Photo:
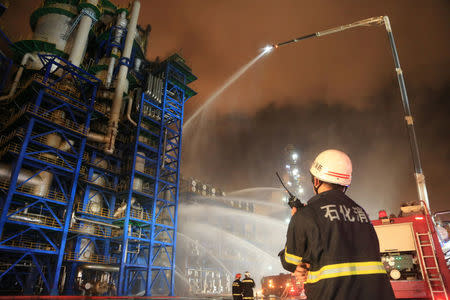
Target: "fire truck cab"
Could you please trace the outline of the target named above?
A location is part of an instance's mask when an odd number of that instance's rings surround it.
[[[401,206],[401,211],[399,217],[388,217],[384,211],[380,211],[379,219],[371,221],[379,238],[381,257],[382,261],[391,280],[396,299],[422,299],[448,299],[448,293],[450,285],[450,274],[443,248],[448,248],[449,244],[448,235],[440,239],[432,218],[421,205],[417,205]]]

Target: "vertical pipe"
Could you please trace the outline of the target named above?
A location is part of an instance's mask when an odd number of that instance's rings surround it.
[[[87,45],[89,33],[94,20],[89,15],[83,14],[81,18],[71,52],[69,57],[69,61],[76,66],[80,66],[81,62],[82,62]],[[90,0],[89,3],[96,6],[98,5],[98,0]],[[95,13],[91,10],[92,14]]]
[[[115,144],[115,140],[117,135],[118,125],[122,103],[123,98],[123,94],[125,91],[126,83],[126,79],[128,72],[128,66],[123,63],[120,67],[117,77],[117,85],[111,109],[110,116],[107,133],[108,138],[109,142],[106,144],[105,151],[107,154],[111,154],[114,152]],[[128,31],[126,39],[123,53],[122,57],[125,61],[130,59],[132,51],[134,41],[137,29],[137,23],[139,15],[140,9],[140,0],[135,0],[133,4],[130,20],[128,27]]]
[[[114,43],[116,44],[120,44],[124,30],[121,28],[125,28],[127,24],[126,13],[124,10],[123,12],[117,16],[116,27],[117,27],[114,38]],[[109,61],[107,76],[105,85],[108,89],[110,87],[112,80],[115,63],[116,59],[113,55],[117,55],[118,51],[117,47],[113,47],[112,51],[111,52],[110,63]]]
[[[112,79],[116,60],[114,56],[111,56],[110,59],[108,67],[106,80],[105,85],[108,89],[111,85]]]
[[[415,132],[413,119],[410,108],[404,79],[402,70],[400,64],[395,42],[390,23],[388,16],[384,16],[383,18],[388,35],[392,52],[399,85],[402,101],[404,112],[404,117],[408,131],[410,144],[415,172],[415,177],[416,181],[419,200],[424,202],[427,206],[428,210],[430,210],[430,206],[428,196],[425,179],[422,169],[416,136]]]

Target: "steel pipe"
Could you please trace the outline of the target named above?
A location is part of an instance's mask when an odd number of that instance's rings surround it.
[[[82,15],[77,32],[73,45],[69,58],[69,61],[74,65],[78,67],[82,62],[87,45],[89,33],[93,22],[93,17],[90,15],[95,13],[89,8],[90,14],[84,14]],[[98,0],[90,0],[89,3],[95,6],[99,5],[98,4]]]
[[[108,142],[105,146],[105,153],[110,154],[114,153],[116,136],[117,136],[118,126],[123,99],[123,95],[125,91],[128,71],[128,66],[125,64],[121,64],[117,77],[117,85],[111,109],[107,132]],[[137,30],[137,25],[140,9],[140,0],[136,0],[134,1],[127,33],[122,59],[126,61],[129,61],[132,51],[134,41]]]
[[[7,95],[0,97],[0,101],[8,100],[9,99],[13,97],[15,93],[21,78],[23,74],[24,69],[29,60],[33,61],[34,63],[35,59],[34,56],[30,53],[26,53],[23,57],[20,65],[13,82],[10,91]]]

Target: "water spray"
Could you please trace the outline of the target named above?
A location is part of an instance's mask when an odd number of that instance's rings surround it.
[[[226,82],[209,97],[195,112],[183,125],[183,129],[186,130],[195,118],[210,104],[230,86],[238,79],[259,60],[264,56],[273,50],[272,46],[269,45],[262,49],[261,53],[259,54],[253,59],[238,70],[232,76],[228,78]]]

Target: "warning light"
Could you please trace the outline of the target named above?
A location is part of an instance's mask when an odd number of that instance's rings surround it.
[[[385,210],[380,210],[378,214],[379,214],[379,219],[386,219],[388,218],[387,214]]]
[[[422,216],[416,216],[415,219],[418,220],[422,220],[425,218]]]

